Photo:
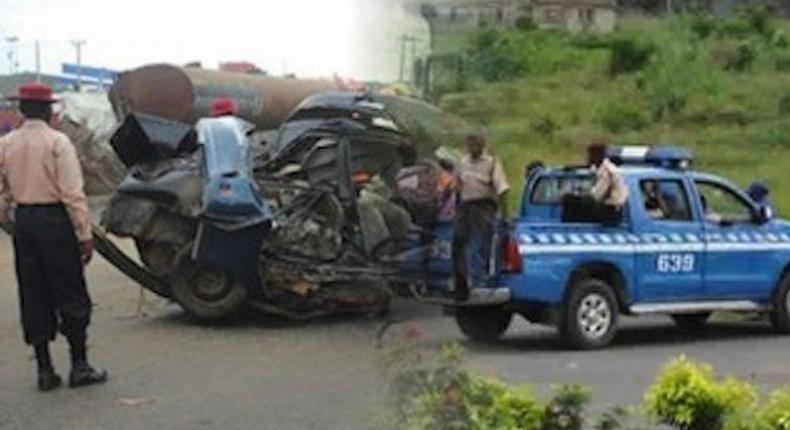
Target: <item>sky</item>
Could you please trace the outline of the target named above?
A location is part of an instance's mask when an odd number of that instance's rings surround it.
[[[427,28],[420,18],[407,12],[402,3],[408,0],[241,0],[203,1],[162,0],[0,0],[0,73],[9,73],[11,66],[7,57],[9,50],[18,51],[20,70],[35,70],[35,40],[39,40],[43,72],[58,73],[62,62],[76,62],[76,50],[71,41],[83,39],[82,64],[123,70],[155,62],[178,64],[199,61],[206,67],[216,67],[220,61],[251,61],[273,74],[292,73],[309,77],[338,75],[360,79],[393,80],[397,78],[400,47],[398,37],[404,33],[418,35],[427,47]],[[6,39],[13,36],[20,38],[14,47]]]

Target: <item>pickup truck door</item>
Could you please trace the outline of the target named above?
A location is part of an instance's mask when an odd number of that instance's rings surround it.
[[[695,183],[700,210],[704,217],[706,251],[704,281],[706,296],[717,299],[764,299],[768,297],[776,282],[777,275],[775,256],[769,245],[773,236],[764,226],[753,222],[754,208],[746,198],[727,184],[708,180],[696,180]]]
[[[635,221],[636,258],[637,301],[641,303],[683,301],[699,298],[703,293],[703,266],[704,258],[703,225],[695,215],[691,203],[690,183],[682,179],[647,179],[640,180],[637,189],[638,199],[632,198],[631,205]]]

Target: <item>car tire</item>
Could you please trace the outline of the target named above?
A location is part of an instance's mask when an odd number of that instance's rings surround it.
[[[711,316],[711,312],[701,312],[703,313],[685,314],[675,314],[671,315],[677,327],[685,331],[697,331],[702,329],[706,324]]]
[[[619,314],[617,300],[611,286],[602,280],[588,278],[575,282],[571,287],[559,325],[560,333],[567,346],[573,349],[590,350],[606,347],[612,340],[616,334]]]
[[[225,319],[238,312],[247,301],[248,289],[225,271],[198,263],[191,256],[191,246],[186,246],[177,254],[170,280],[173,299],[190,315],[200,320],[213,321]]]
[[[455,320],[461,332],[468,338],[474,341],[485,343],[490,343],[499,339],[504,333],[510,325],[512,318],[512,313],[500,307],[460,307],[455,310]]]
[[[784,334],[790,334],[790,275],[784,277],[776,292],[773,303],[773,309],[770,315],[773,328],[778,332]]]

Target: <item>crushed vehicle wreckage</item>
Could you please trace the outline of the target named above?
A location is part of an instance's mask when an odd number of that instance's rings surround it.
[[[95,228],[98,251],[111,263],[149,290],[175,301],[190,314],[203,319],[221,319],[246,306],[296,319],[346,312],[386,312],[393,290],[423,281],[421,256],[436,254],[433,245],[420,245],[419,235],[425,233],[413,224],[411,214],[392,199],[391,182],[400,165],[399,147],[414,145],[414,133],[407,133],[390,110],[399,97],[334,91],[318,93],[305,99],[281,125],[273,139],[260,145],[254,125],[236,117],[203,118],[194,125],[157,116],[129,111],[111,140],[113,148],[130,172],[116,190],[102,216],[102,228]],[[141,266],[115,246],[105,233],[133,239],[140,256]],[[444,252],[445,264],[439,263],[435,280],[448,277],[450,256]],[[436,147],[422,142],[421,153],[431,153]]]

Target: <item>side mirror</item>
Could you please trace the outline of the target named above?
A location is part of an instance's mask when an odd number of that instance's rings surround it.
[[[773,209],[769,206],[764,205],[760,206],[755,215],[755,222],[758,224],[764,224],[768,222],[774,218],[774,213]]]

